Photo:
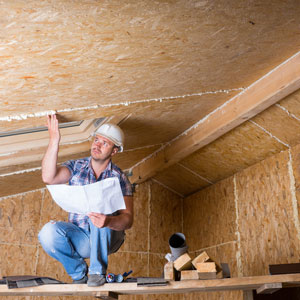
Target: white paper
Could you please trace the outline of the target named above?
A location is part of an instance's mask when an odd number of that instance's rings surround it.
[[[46,185],[54,201],[63,209],[68,212],[83,214],[86,214],[90,212],[95,212],[105,214],[111,214],[118,210],[126,208],[119,181],[117,177],[109,178],[91,184],[80,186],[71,186],[63,184],[51,185]]]

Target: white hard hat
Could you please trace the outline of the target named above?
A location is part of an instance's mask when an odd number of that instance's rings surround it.
[[[96,136],[96,135],[100,135],[108,139],[114,143],[115,145],[119,147],[119,152],[123,152],[124,140],[124,134],[121,128],[118,126],[114,124],[108,123],[101,125],[94,133],[93,135]]]

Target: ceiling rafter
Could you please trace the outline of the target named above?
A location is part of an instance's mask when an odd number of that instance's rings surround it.
[[[247,120],[248,120],[293,92],[300,88],[300,52],[297,53],[272,70],[247,88],[226,102],[179,136],[168,143],[139,163],[132,167],[132,174],[131,181],[135,183],[140,183],[152,177],[158,172],[163,170],[186,157],[190,154],[201,148]]]

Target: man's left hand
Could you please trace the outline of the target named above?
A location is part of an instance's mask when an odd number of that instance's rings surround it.
[[[106,227],[107,225],[108,217],[106,215],[99,213],[92,212],[87,214],[93,224],[97,227],[100,228]]]

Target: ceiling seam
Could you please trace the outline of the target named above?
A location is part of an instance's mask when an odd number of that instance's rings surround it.
[[[11,195],[7,195],[7,196],[0,197],[0,202],[9,198],[19,197],[20,196],[28,194],[37,192],[38,191],[42,191],[46,189],[45,186],[44,188],[40,188],[38,189],[32,190],[25,192]]]
[[[182,198],[184,198],[184,195],[181,194],[170,187],[153,178],[151,178],[151,180],[162,186],[172,192],[176,194]]]
[[[287,109],[279,104],[277,104],[275,105],[284,111],[291,117],[295,119],[300,122],[300,120],[297,116],[292,113]]]
[[[200,178],[208,183],[212,184],[214,183],[209,180],[201,176],[201,175],[187,167],[182,164],[178,162],[177,164],[187,170],[191,173]]]
[[[104,104],[99,104],[90,106],[61,109],[55,110],[51,110],[39,112],[24,114],[15,115],[0,117],[0,121],[5,121],[10,122],[14,120],[25,120],[31,118],[41,117],[58,113],[71,112],[75,111],[90,110],[95,110],[101,108],[109,108],[117,106],[128,106],[134,104],[154,102],[162,102],[168,100],[174,100],[182,98],[186,98],[196,96],[200,96],[212,94],[226,93],[227,94],[231,92],[238,91],[244,91],[244,88],[235,88],[224,90],[209,91],[175,96],[171,96],[156,98],[128,101],[123,101],[118,103]]]
[[[41,166],[39,167],[37,167],[23,170],[15,171],[10,173],[0,174],[0,177],[3,177],[15,175],[26,173],[33,172],[39,170],[41,170]]]
[[[282,141],[277,137],[275,136],[270,132],[263,127],[252,120],[249,120],[249,122],[253,123],[255,125],[266,133],[272,138],[276,140],[278,142],[282,144],[288,148],[290,148],[290,145]]]
[[[126,153],[124,152],[128,152],[144,149],[151,148],[157,146],[162,146],[163,144],[164,143],[160,143],[156,144],[150,145],[138,147],[129,149],[123,149],[125,150],[122,152]]]
[[[167,146],[171,144],[182,136],[186,135],[192,130],[197,127],[202,123],[206,121],[209,117],[218,111],[223,109],[224,108],[230,103],[243,94],[253,86],[264,79],[270,75],[278,69],[289,62],[290,61],[295,57],[300,54],[300,50],[298,52],[274,68],[263,76],[261,77],[246,88],[241,88],[242,91],[218,107],[203,118],[201,119],[182,133],[170,141],[166,143],[160,148],[155,151],[133,166],[129,169],[131,171],[139,165],[153,156],[154,156],[161,151]],[[255,124],[259,127],[264,131],[281,143],[285,145],[285,146],[289,148],[289,145],[288,145],[281,141],[276,137],[262,127],[261,127],[257,124]]]

